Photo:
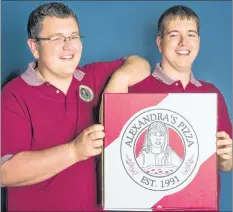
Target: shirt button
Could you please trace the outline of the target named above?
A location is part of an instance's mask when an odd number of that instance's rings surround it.
[[[177,82],[174,84],[177,86],[180,84]]]
[[[59,94],[61,92],[58,90],[56,90],[56,93]]]

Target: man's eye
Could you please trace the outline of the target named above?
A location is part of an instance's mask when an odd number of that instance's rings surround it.
[[[59,41],[63,39],[62,37],[54,37],[50,40],[57,41]]]
[[[73,39],[78,39],[79,36],[78,35],[74,35],[70,37],[73,41]]]
[[[194,34],[190,34],[187,36],[192,37],[196,37],[196,35]]]
[[[175,37],[177,35],[175,34],[170,34],[169,37]]]

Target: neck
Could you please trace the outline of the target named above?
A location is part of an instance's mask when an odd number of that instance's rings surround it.
[[[60,76],[56,74],[50,72],[45,69],[44,69],[38,65],[37,69],[36,67],[36,72],[40,78],[41,77],[44,81],[51,83],[50,84],[54,86],[60,90],[65,94],[66,94],[71,83],[73,76],[74,75],[66,76]]]
[[[184,88],[186,87],[190,80],[191,74],[191,68],[177,69],[173,67],[168,63],[166,63],[162,61],[161,65],[162,69],[168,77],[176,81],[180,80]]]

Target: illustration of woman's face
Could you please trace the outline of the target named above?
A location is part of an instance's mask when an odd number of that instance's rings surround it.
[[[161,133],[157,131],[153,132],[153,133],[149,135],[149,139],[151,143],[154,148],[158,148],[162,146],[165,142],[165,136]]]

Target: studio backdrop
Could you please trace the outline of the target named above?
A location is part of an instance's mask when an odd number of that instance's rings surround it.
[[[80,64],[81,65],[98,61],[106,61],[113,60],[120,57],[135,54],[148,59],[153,69],[156,63],[160,61],[161,57],[156,46],[156,31],[158,19],[162,12],[173,5],[182,4],[192,8],[200,17],[200,27],[201,43],[200,52],[194,64],[193,69],[196,78],[213,83],[223,94],[227,104],[231,119],[232,121],[232,18],[232,1],[127,1],[62,1],[75,11],[79,19],[81,32],[84,36],[83,45],[83,52]],[[1,62],[1,80],[2,86],[8,81],[24,72],[28,65],[33,59],[27,44],[27,22],[30,12],[38,6],[47,1],[2,1],[2,44],[1,51],[2,55]],[[221,186],[220,207],[221,211],[228,211],[232,210],[231,202],[232,196],[232,173],[220,173],[221,181]]]

